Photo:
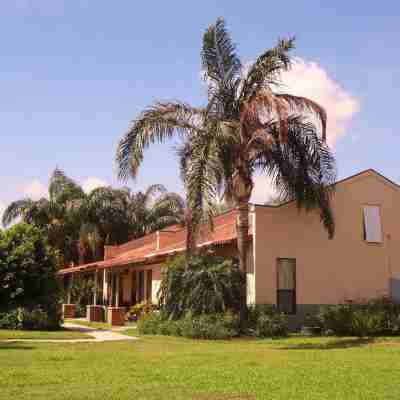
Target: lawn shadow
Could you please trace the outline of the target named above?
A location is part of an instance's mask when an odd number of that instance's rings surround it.
[[[10,342],[0,342],[0,350],[32,350],[36,348],[30,345],[27,345],[24,343],[12,341],[8,341]]]
[[[365,346],[374,342],[374,338],[345,338],[341,339],[340,338],[322,342],[317,342],[319,343],[311,342],[305,342],[289,345],[283,347],[279,347],[279,350],[308,350],[306,349],[315,350],[327,350],[340,349],[353,348]]]

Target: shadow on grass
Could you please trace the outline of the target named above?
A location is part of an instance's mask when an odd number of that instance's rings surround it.
[[[27,345],[23,343],[14,342],[10,341],[11,342],[6,342],[0,343],[0,351],[3,350],[32,350],[36,348],[30,345]]]
[[[309,349],[320,350],[325,350],[340,349],[353,348],[365,346],[374,342],[374,338],[346,338],[342,339],[335,339],[324,342],[317,342],[319,343],[311,342],[307,342],[297,343],[292,345],[288,345],[283,347],[279,347],[279,350],[305,350]]]

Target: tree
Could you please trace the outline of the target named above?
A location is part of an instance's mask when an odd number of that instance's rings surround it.
[[[12,310],[18,307],[24,307],[32,309],[38,306],[43,307],[44,310],[50,310],[57,306],[59,293],[59,287],[56,276],[56,266],[53,252],[50,250],[41,229],[35,226],[24,223],[20,223],[0,233],[0,308],[4,311]]]
[[[61,170],[56,168],[50,178],[48,199],[44,198],[37,201],[30,199],[24,199],[13,202],[8,206],[3,215],[3,224],[7,226],[18,218],[29,224],[33,224],[43,229],[47,236],[49,245],[57,250],[59,267],[64,267],[71,263],[78,264],[103,259],[104,244],[120,244],[132,239],[137,238],[173,223],[182,223],[184,203],[178,194],[168,192],[163,185],[152,185],[144,192],[133,193],[127,188],[117,189],[110,187],[100,187],[86,194],[81,187]]]
[[[238,212],[237,222],[239,265],[243,272],[247,270],[246,261],[249,202],[254,183],[254,173],[261,171],[270,177],[275,188],[283,199],[295,199],[299,209],[319,208],[321,219],[331,238],[334,233],[334,222],[330,207],[331,185],[335,180],[336,172],[334,159],[326,143],[326,113],[322,107],[309,99],[279,92],[281,73],[291,67],[289,53],[294,47],[294,38],[279,40],[275,47],[262,53],[249,68],[244,68],[237,55],[223,19],[218,19],[204,34],[201,55],[204,76],[208,89],[208,101],[205,107],[195,107],[176,101],[157,103],[143,111],[132,123],[128,131],[119,142],[116,159],[119,170],[119,177],[124,180],[130,176],[135,177],[143,159],[143,151],[155,142],[164,142],[177,134],[185,141],[179,152],[186,190],[188,206],[193,214],[193,227],[206,211],[212,209],[212,204],[218,193],[223,193],[227,200],[233,200]],[[241,319],[243,323],[246,312],[246,287],[244,286],[241,295]]]

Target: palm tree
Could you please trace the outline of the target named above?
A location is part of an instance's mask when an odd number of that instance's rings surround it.
[[[119,143],[116,158],[119,169],[119,177],[125,180],[130,176],[135,177],[143,159],[143,151],[155,142],[164,142],[176,134],[183,138],[184,144],[180,152],[182,169],[184,174],[188,205],[193,214],[194,223],[200,219],[205,210],[210,210],[212,202],[219,193],[223,193],[226,199],[233,200],[238,212],[237,224],[239,261],[241,270],[246,273],[246,253],[247,249],[249,201],[254,184],[253,173],[261,171],[270,177],[275,188],[283,199],[295,199],[299,209],[319,208],[321,219],[331,238],[334,233],[334,223],[330,207],[331,185],[335,181],[336,171],[334,159],[325,142],[327,115],[322,107],[309,99],[282,93],[281,74],[292,66],[289,51],[294,48],[294,38],[279,40],[275,47],[262,53],[249,68],[244,68],[237,55],[223,19],[219,19],[204,33],[201,56],[205,81],[208,86],[208,101],[205,107],[195,107],[176,101],[157,103],[143,111],[132,123],[129,129]],[[246,286],[241,292],[241,319],[243,323],[246,313]]]
[[[152,185],[144,192],[133,193],[128,188],[116,189],[109,187],[99,187],[86,194],[81,187],[57,167],[50,177],[49,190],[49,199],[43,198],[36,201],[29,199],[24,199],[13,202],[8,206],[3,215],[3,225],[7,226],[18,218],[41,227],[47,232],[49,244],[59,251],[59,265],[63,267],[71,263],[77,264],[102,259],[105,244],[120,244],[175,223],[182,223],[185,204],[178,194],[168,192],[163,185]]]
[[[94,190],[89,194],[84,207],[84,215],[85,224],[82,231],[82,237],[90,243],[90,235],[97,240],[91,242],[97,249],[97,258],[101,257],[104,244],[120,244],[132,239],[138,238],[172,224],[183,224],[185,203],[178,194],[168,192],[163,185],[151,185],[146,191],[133,193],[129,188],[115,189],[108,187],[101,187]]]
[[[34,224],[44,229],[47,233],[49,244],[53,247],[58,250],[59,263],[68,263],[74,260],[78,255],[78,249],[74,246],[75,242],[74,234],[80,223],[70,211],[76,202],[81,202],[85,195],[82,189],[60,169],[56,168],[53,172],[50,178],[49,190],[49,197],[40,199],[36,201],[28,198],[15,201],[10,204],[3,213],[2,222],[4,226],[8,226],[17,219],[20,218],[25,222]]]

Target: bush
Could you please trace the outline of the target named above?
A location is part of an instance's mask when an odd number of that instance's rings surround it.
[[[22,321],[20,317],[20,314],[18,309],[8,312],[0,313],[0,329],[22,329]]]
[[[166,314],[162,312],[152,312],[139,319],[138,324],[139,333],[144,334],[158,335],[181,336],[188,338],[207,339],[226,339],[237,335],[238,320],[233,314],[228,313],[226,314],[194,315],[190,312],[180,319],[174,320],[167,318]]]
[[[395,335],[400,334],[400,305],[393,303],[390,299],[384,298],[379,298],[365,302],[349,303],[322,307],[318,316],[322,329],[326,332],[330,332],[336,335],[345,335],[362,337],[366,336],[389,335]]]
[[[168,316],[173,319],[181,319],[186,313],[190,312],[194,315],[213,314],[218,314],[225,313],[230,310],[235,311],[239,309],[240,288],[244,283],[243,274],[239,271],[237,259],[218,257],[209,252],[194,256],[188,260],[183,256],[177,257],[166,265],[163,275],[159,294],[161,307]]]
[[[181,335],[184,337],[196,339],[215,339],[213,340],[231,338],[237,335],[237,323],[235,318],[230,314],[212,314],[194,315],[190,312],[185,315],[185,316],[180,322]]]
[[[284,314],[280,314],[276,313],[275,315],[269,315],[265,314],[260,316],[257,322],[256,327],[255,333],[257,337],[265,338],[266,337],[284,337],[288,335],[288,329],[287,318]]]
[[[59,329],[61,318],[61,311],[56,307],[50,311],[50,309],[46,311],[38,307],[30,310],[29,309],[20,307],[9,312],[0,314],[0,329],[15,329],[38,330],[52,330]]]
[[[286,315],[278,311],[275,306],[265,304],[267,305],[255,305],[248,308],[248,318],[247,325],[249,333],[257,337],[263,338],[268,337],[284,337],[288,335],[288,323]]]
[[[28,310],[32,310],[38,307],[47,313],[54,313],[54,309],[59,302],[60,294],[60,288],[56,275],[56,267],[55,258],[46,241],[42,230],[32,224],[20,223],[3,232],[0,231],[0,311],[3,315],[3,325],[16,326],[14,316],[18,314],[17,309],[22,308]],[[3,314],[11,314],[7,316]]]
[[[142,302],[142,303],[135,304],[135,305],[129,308],[125,315],[125,321],[132,321],[136,322],[137,321],[144,315],[151,313],[157,309],[157,306],[151,303],[146,302]]]

